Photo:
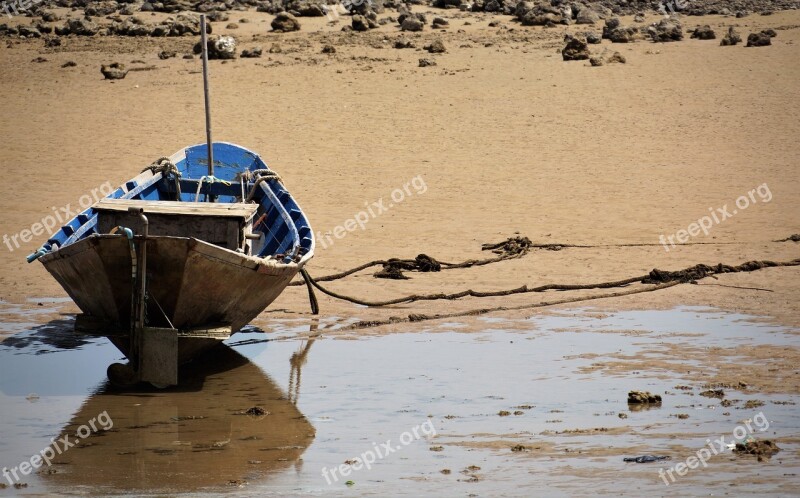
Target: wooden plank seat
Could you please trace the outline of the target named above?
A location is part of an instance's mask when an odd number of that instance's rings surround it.
[[[129,208],[142,208],[149,223],[149,235],[156,236],[193,237],[231,250],[248,249],[244,235],[251,232],[253,220],[258,208],[258,204],[195,202],[160,201],[118,199],[105,198],[97,202],[93,207],[98,214],[97,231],[102,234],[108,233],[117,226],[123,226],[131,229],[137,234],[142,233],[143,224],[138,215],[127,212]]]
[[[104,211],[127,212],[130,207],[142,208],[145,214],[181,215],[190,216],[208,216],[241,218],[247,220],[252,218],[258,208],[258,204],[194,202],[159,201],[103,198],[93,206],[96,211]]]

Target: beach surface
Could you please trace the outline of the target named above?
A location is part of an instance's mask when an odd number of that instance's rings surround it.
[[[537,245],[523,256],[489,265],[427,273],[407,272],[408,280],[377,279],[372,268],[322,286],[360,299],[383,300],[414,294],[494,291],[551,284],[592,284],[646,275],[655,269],[677,271],[699,264],[736,266],[751,261],[790,262],[800,257],[800,241],[785,240],[800,230],[800,11],[781,11],[770,15],[681,17],[685,30],[708,23],[718,39],[636,43],[588,45],[594,55],[622,54],[627,63],[592,67],[588,61],[562,61],[563,35],[602,29],[598,26],[524,27],[507,16],[414,6],[415,11],[447,19],[446,29],[404,34],[391,22],[364,33],[340,31],[350,19],[301,18],[301,32],[270,33],[270,13],[232,12],[230,21],[212,23],[214,34],[234,35],[241,49],[263,47],[263,57],[210,62],[213,140],[237,143],[258,153],[282,178],[306,214],[316,234],[316,254],[306,269],[316,278],[372,261],[428,255],[446,263],[496,256],[480,246],[524,236]],[[414,324],[407,317],[501,307],[513,308],[609,294],[607,289],[529,293],[500,297],[418,302],[380,308],[366,308],[320,295],[320,323],[312,322],[305,286],[289,287],[253,324],[290,345],[322,332],[331,354],[349,354],[336,339],[356,339],[352,351],[374,354],[416,332],[426,339],[441,333],[487,334],[496,327],[521,337],[533,329],[561,338],[596,319],[623,349],[578,341],[555,344],[577,386],[585,375],[596,376],[602,396],[618,396],[623,405],[627,389],[674,390],[676,384],[739,386],[744,398],[765,399],[779,421],[784,470],[762,472],[730,460],[692,476],[686,494],[699,494],[709,482],[723,491],[736,473],[753,477],[746,490],[780,495],[797,493],[800,441],[789,433],[800,426],[790,407],[800,398],[800,265],[718,275],[658,290],[551,306],[525,308]],[[41,264],[24,260],[43,243],[46,217],[73,214],[107,185],[117,187],[157,159],[205,139],[200,58],[187,59],[196,38],[70,37],[47,49],[41,39],[3,39],[0,45],[0,89],[3,180],[0,184],[0,299],[4,340],[74,316],[79,311]],[[598,397],[588,410],[607,414],[615,424],[568,415],[582,411],[574,401],[551,398],[534,428],[494,414],[537,400],[505,393],[506,402],[485,406],[475,401],[493,393],[485,385],[470,393],[453,380],[435,393],[457,393],[465,399],[429,412],[410,394],[400,407],[387,402],[388,388],[364,387],[389,416],[412,406],[415,417],[390,428],[395,435],[433,415],[440,433],[414,458],[427,462],[429,445],[456,452],[452,478],[484,482],[483,492],[515,495],[516,484],[536,483],[528,468],[539,464],[553,493],[579,493],[566,482],[612,481],[619,458],[666,448],[675,464],[702,447],[704,437],[728,432],[756,412],[706,416],[694,442],[679,437],[696,418],[677,419],[694,400],[680,399],[679,408],[625,421]],[[623,346],[687,307],[703,321],[716,312],[775,329],[781,340],[763,338],[755,326],[748,342],[681,322],[628,352]],[[348,382],[340,369],[335,393],[318,394],[326,373],[319,367],[302,411],[316,428],[318,444],[333,452],[327,416],[346,425],[347,414],[331,415],[325,407],[348,396]],[[402,478],[412,492],[447,493],[450,487],[438,468],[421,471],[404,463],[396,473],[387,462],[377,480]],[[729,25],[744,36],[770,28],[778,34],[767,47],[719,46]],[[632,481],[655,493],[667,493],[656,472],[627,471],[619,484],[597,490],[614,495]],[[281,493],[318,491],[319,469],[312,468],[316,480],[278,477]],[[647,311],[635,331],[601,321],[607,316]],[[121,62],[131,70],[123,80],[103,80],[100,65]],[[537,357],[512,354],[514,366],[503,382],[514,382]],[[353,323],[394,317],[407,320],[376,327],[352,328]],[[531,321],[571,316],[577,323],[532,327]],[[432,54],[421,48],[439,38],[447,51]],[[437,357],[451,367],[448,354],[427,354],[435,378]],[[577,437],[585,457],[564,454]],[[393,49],[400,36],[413,40],[417,48]],[[473,451],[492,462],[478,473]],[[448,431],[448,414],[468,421]],[[332,465],[318,447],[311,461]],[[516,444],[525,448],[509,460],[505,452]],[[637,282],[617,292],[655,287]],[[358,453],[370,443],[365,440],[346,449]],[[367,427],[378,427],[376,420],[353,417]],[[550,371],[537,376],[545,383],[559,376]],[[139,13],[149,23],[167,15]],[[652,12],[640,27],[662,19]],[[177,57],[161,60],[161,51],[176,51]],[[654,435],[641,428],[660,421]],[[9,25],[29,24],[28,18],[14,18]],[[632,16],[623,16],[623,25],[637,25]],[[487,347],[510,339],[487,338]],[[270,383],[267,392],[291,387]],[[607,450],[612,441],[622,441],[621,449]],[[61,17],[81,14],[56,8]],[[423,57],[437,64],[420,68]],[[350,455],[335,455],[334,466]]]

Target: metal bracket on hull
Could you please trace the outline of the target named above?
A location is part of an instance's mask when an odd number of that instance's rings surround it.
[[[149,382],[156,386],[178,385],[178,334],[177,329],[148,327],[144,327],[138,333],[140,341],[140,346],[138,368],[138,377],[140,381]]]

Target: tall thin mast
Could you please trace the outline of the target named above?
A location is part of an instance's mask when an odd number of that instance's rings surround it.
[[[204,86],[205,115],[207,142],[208,164],[208,177],[214,177],[214,167],[212,141],[211,119],[210,100],[208,65],[208,54],[206,24],[206,16],[201,13],[200,18],[201,41],[202,49],[202,65]],[[205,197],[209,200],[213,199],[210,194]]]

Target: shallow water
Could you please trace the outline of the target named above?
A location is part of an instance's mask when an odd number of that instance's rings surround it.
[[[3,304],[4,330],[17,332],[0,345],[0,465],[11,468],[47,447],[51,439],[74,433],[104,412],[114,421],[110,431],[97,431],[53,460],[49,471],[23,477],[28,488],[0,490],[0,496],[18,493],[34,495],[69,492],[83,494],[228,493],[246,495],[465,495],[552,496],[611,494],[797,494],[800,463],[798,396],[725,389],[729,397],[742,402],[723,408],[718,400],[700,396],[704,357],[687,357],[685,374],[656,366],[631,372],[591,368],[606,356],[663,359],[665,345],[682,344],[694,348],[759,344],[799,346],[795,332],[752,317],[703,308],[602,313],[588,309],[535,316],[523,321],[485,318],[482,332],[458,332],[459,324],[437,324],[421,330],[355,339],[325,338],[325,328],[302,320],[268,321],[262,325],[279,333],[266,335],[254,326],[234,336],[208,365],[183,372],[188,384],[180,389],[119,394],[106,386],[105,367],[122,355],[104,339],[75,340],[69,315],[36,326],[37,319],[54,314],[56,303],[31,311]],[[748,436],[778,438],[782,451],[766,463],[722,452],[666,487],[657,472],[681,462],[721,435],[733,442],[733,430],[749,421]],[[628,390],[648,390],[664,397],[662,406],[636,411],[626,403]],[[344,477],[330,470],[358,456],[374,460],[369,469],[352,470]],[[672,461],[654,464],[623,463],[622,457],[643,454],[670,455]],[[267,410],[267,415],[245,415],[254,405]],[[750,399],[766,403],[747,410],[742,405]],[[394,451],[384,455],[387,440]],[[306,338],[315,328],[318,338]]]

